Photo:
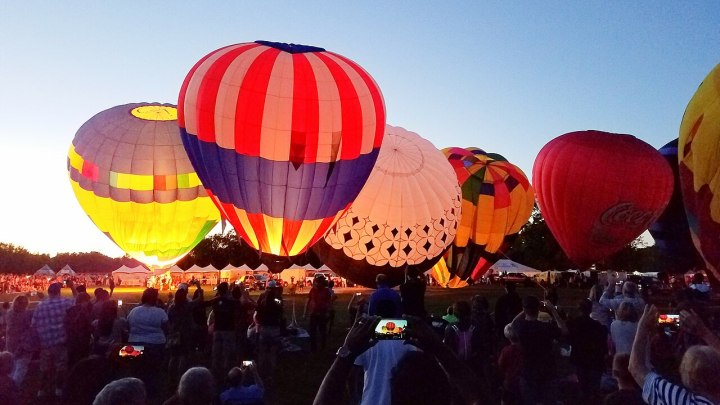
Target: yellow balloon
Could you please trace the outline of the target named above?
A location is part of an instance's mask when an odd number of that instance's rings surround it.
[[[708,75],[700,85],[687,107],[682,120],[678,145],[679,171],[682,190],[689,225],[694,244],[705,260],[709,270],[720,280],[720,65],[717,65]]]
[[[173,105],[140,103],[117,106],[99,113],[86,122],[77,132],[68,153],[67,167],[72,188],[82,208],[99,229],[129,255],[152,268],[169,268],[196,246],[220,219],[220,213],[205,191],[187,156],[179,134],[176,109]]]

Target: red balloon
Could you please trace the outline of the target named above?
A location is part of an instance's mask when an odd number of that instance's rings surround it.
[[[567,133],[554,139],[544,146],[536,158],[533,169],[533,184],[536,190],[539,207],[550,230],[570,259],[580,266],[586,267],[615,253],[640,235],[660,216],[668,203],[673,190],[673,177],[672,170],[660,153],[646,143],[630,135],[615,134],[592,130]]]

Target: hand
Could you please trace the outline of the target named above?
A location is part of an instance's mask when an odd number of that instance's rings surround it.
[[[658,315],[658,310],[656,306],[652,305],[646,305],[643,313],[638,323],[638,330],[642,329],[648,331],[654,330],[657,323]]]
[[[429,353],[434,353],[445,344],[444,343],[432,328],[423,320],[417,317],[406,317],[408,320],[408,327],[406,331],[407,338],[405,344],[411,344]]]
[[[697,336],[702,336],[707,330],[706,326],[698,315],[692,310],[688,311],[683,309],[680,313],[681,327],[690,333]]]
[[[352,354],[354,356],[358,356],[378,342],[373,339],[372,340],[374,331],[381,318],[378,316],[371,316],[369,317],[357,317],[355,323],[346,337],[343,346],[347,348]]]

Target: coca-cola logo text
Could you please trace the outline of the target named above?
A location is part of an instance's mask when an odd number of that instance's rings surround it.
[[[612,226],[617,225],[622,225],[634,227],[648,227],[654,218],[656,212],[642,210],[636,207],[631,203],[620,203],[606,210],[600,217],[600,223],[604,225],[608,225]]]

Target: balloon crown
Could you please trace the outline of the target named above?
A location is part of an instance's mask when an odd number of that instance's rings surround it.
[[[255,43],[275,48],[292,54],[314,52],[322,52],[326,51],[324,48],[306,45],[299,44],[276,42],[259,40],[254,42]]]

